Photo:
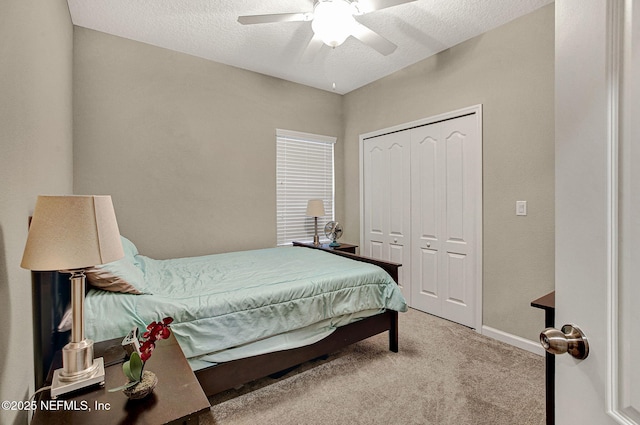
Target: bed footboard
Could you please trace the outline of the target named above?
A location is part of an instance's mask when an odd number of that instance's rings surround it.
[[[320,246],[314,246],[310,244],[297,242],[293,242],[293,246],[298,247],[303,247],[311,249],[317,249],[336,255],[352,259],[358,261],[376,265],[380,267],[390,275],[396,283],[399,283],[399,269],[402,265],[398,263],[390,262],[368,257],[357,255],[342,251],[327,248]]]
[[[322,340],[311,345],[227,362],[196,371],[195,374],[208,398],[213,395],[298,365],[305,362],[339,350],[349,345],[389,330],[389,349],[394,352],[398,352],[398,312],[389,310],[383,313],[378,314],[338,328],[330,335]]]

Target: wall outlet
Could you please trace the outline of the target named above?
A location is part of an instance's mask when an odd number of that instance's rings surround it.
[[[519,216],[526,216],[527,214],[527,201],[516,201],[516,215]]]

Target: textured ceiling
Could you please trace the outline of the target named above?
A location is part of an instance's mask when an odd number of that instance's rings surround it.
[[[240,25],[236,18],[241,15],[313,11],[313,0],[274,0],[270,1],[238,0],[68,0],[72,20],[75,25],[142,42],[314,87],[343,94],[383,77],[552,2],[552,0],[422,0],[372,12],[356,19],[399,46],[394,52],[386,57],[352,37],[334,49],[324,45],[312,61],[302,60],[301,56],[313,34],[310,22],[288,22],[253,25]]]

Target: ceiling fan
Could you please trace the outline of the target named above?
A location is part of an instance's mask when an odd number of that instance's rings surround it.
[[[395,51],[396,45],[356,20],[355,17],[377,10],[415,1],[417,0],[316,0],[312,12],[305,12],[240,16],[237,21],[244,25],[280,22],[289,22],[310,21],[314,35],[310,41],[303,55],[308,58],[316,53],[320,48],[324,44],[335,48],[344,42],[348,37],[352,36],[386,56]]]

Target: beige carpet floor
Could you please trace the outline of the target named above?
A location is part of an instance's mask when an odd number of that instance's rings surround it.
[[[210,398],[212,410],[199,419],[202,425],[305,424],[399,424],[512,425],[516,424],[541,425],[545,423],[544,390],[544,358],[483,336],[468,328],[415,310],[400,315],[400,353],[389,353],[386,334],[376,336],[347,348],[324,359],[307,363],[278,379],[266,378]]]

